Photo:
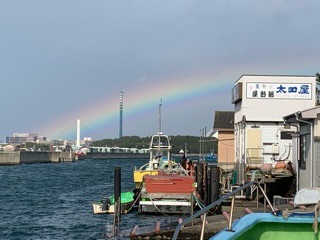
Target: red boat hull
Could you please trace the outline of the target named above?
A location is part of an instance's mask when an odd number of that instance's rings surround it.
[[[145,178],[145,184],[147,192],[152,193],[190,193],[194,191],[194,187],[193,185],[194,181],[194,177],[192,176],[177,176],[155,175],[146,175]]]

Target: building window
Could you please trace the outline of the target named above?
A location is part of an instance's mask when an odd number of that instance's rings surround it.
[[[281,131],[280,135],[280,139],[283,140],[291,140],[292,138],[292,132],[286,131]]]

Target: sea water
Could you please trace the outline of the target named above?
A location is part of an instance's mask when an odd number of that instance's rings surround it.
[[[36,164],[9,166],[0,166],[0,184],[1,188],[0,199],[0,239],[89,239],[106,239],[112,227],[113,221],[113,215],[104,214],[98,215],[93,215],[92,202],[99,201],[102,197],[113,195],[114,191],[114,167],[121,167],[121,188],[122,192],[134,190],[133,175],[134,168],[143,165],[147,160],[114,159],[116,160],[85,160],[55,164]],[[157,221],[167,222],[173,219],[167,216],[139,214],[135,210],[129,213],[121,215],[120,229],[127,229],[132,228],[136,225],[143,226],[155,225]],[[124,236],[118,239],[126,239]]]

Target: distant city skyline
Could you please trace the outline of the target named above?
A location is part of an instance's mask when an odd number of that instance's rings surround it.
[[[280,0],[260,1],[251,0],[241,1],[196,1],[192,0],[162,1],[108,1],[102,0],[90,1],[48,1],[34,0],[28,1],[2,0],[0,11],[0,20],[2,36],[0,40],[0,69],[1,89],[0,100],[2,107],[0,122],[0,139],[4,141],[15,132],[36,132],[41,135],[51,138],[71,126],[78,118],[90,129],[105,138],[117,138],[119,134],[119,92],[124,91],[123,108],[123,136],[150,136],[158,131],[158,103],[162,98],[162,129],[166,134],[199,136],[202,128],[211,129],[213,122],[214,112],[218,110],[232,111],[231,91],[236,80],[244,74],[275,75],[314,75],[319,72],[320,52],[320,34],[316,30],[319,25],[318,11],[320,2],[313,0],[305,2],[294,0],[289,2]]]

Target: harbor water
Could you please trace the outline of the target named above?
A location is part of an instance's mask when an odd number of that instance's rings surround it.
[[[36,164],[9,166],[0,166],[0,183],[1,187],[0,202],[0,239],[101,239],[105,239],[112,228],[113,220],[113,215],[94,215],[92,209],[92,202],[99,201],[102,197],[113,195],[114,187],[113,175],[115,167],[121,167],[121,177],[122,191],[130,191],[134,189],[133,174],[134,167],[143,165],[147,160],[112,159],[114,160],[83,160],[74,162],[55,164]],[[176,221],[178,216],[170,216],[160,215],[156,216],[139,214],[135,210],[121,216],[120,229],[127,229],[132,228],[136,225],[143,226],[155,225],[157,221],[165,222]],[[124,236],[117,239],[129,239]]]

